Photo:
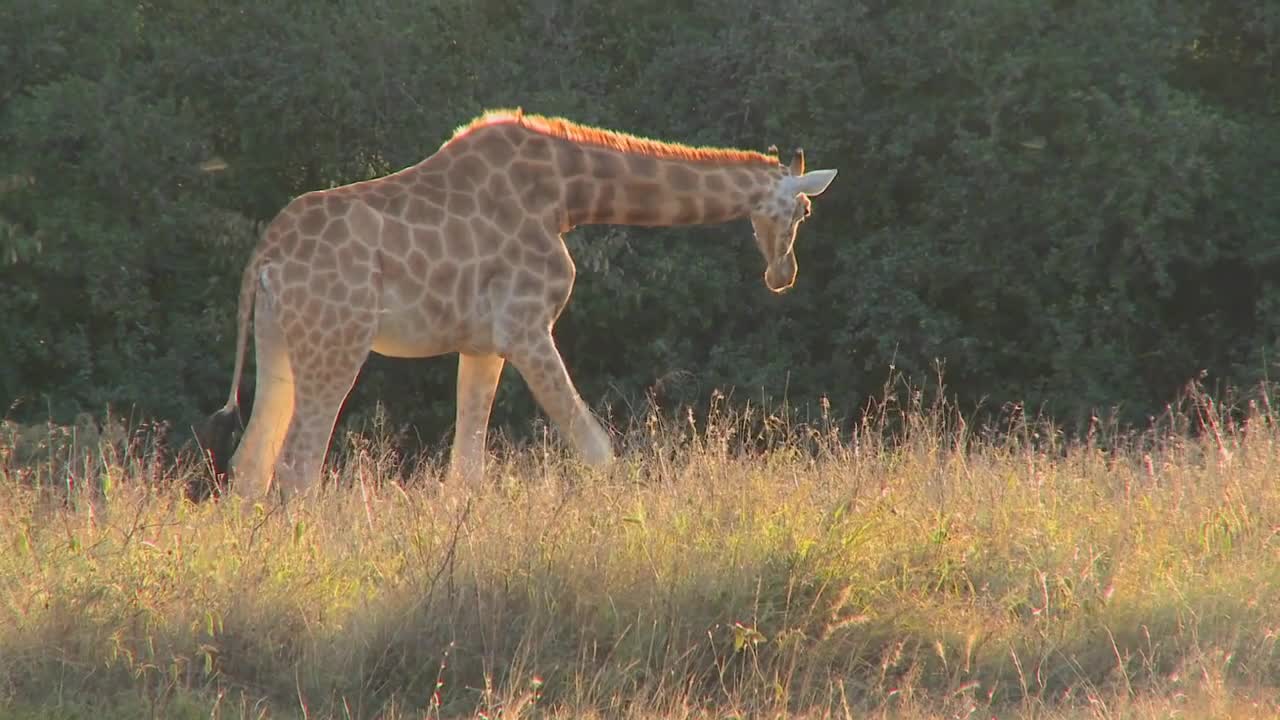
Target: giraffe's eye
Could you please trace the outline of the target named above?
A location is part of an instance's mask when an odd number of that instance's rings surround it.
[[[802,221],[810,215],[811,211],[811,204],[807,198],[803,198],[797,205],[792,218],[796,221]]]

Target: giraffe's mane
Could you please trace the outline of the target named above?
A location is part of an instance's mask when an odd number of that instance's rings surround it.
[[[698,147],[646,138],[626,133],[584,125],[559,117],[550,117],[524,113],[521,109],[488,110],[470,122],[457,128],[451,141],[485,127],[507,124],[514,124],[541,134],[574,142],[606,148],[629,154],[638,154],[667,159],[736,164],[762,164],[773,166],[780,164],[777,157],[754,151],[713,147]]]

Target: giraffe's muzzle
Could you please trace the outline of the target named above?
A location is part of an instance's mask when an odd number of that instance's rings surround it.
[[[798,269],[794,254],[790,252],[771,261],[767,267],[764,277],[765,283],[770,290],[776,293],[780,293],[789,289],[794,285]]]

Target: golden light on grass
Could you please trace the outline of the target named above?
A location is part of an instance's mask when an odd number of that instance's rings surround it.
[[[351,436],[323,494],[283,511],[242,514],[230,502],[191,504],[148,454],[123,453],[106,439],[60,464],[20,468],[11,451],[0,494],[0,695],[15,717],[160,717],[571,718],[833,717],[848,718],[1072,718],[1275,717],[1280,689],[1280,455],[1275,417],[1257,409],[1236,417],[1219,408],[1199,436],[1160,431],[1067,443],[1052,426],[1012,425],[998,436],[974,431],[946,404],[897,408],[886,403],[852,432],[721,410],[708,421],[639,423],[615,468],[590,472],[557,448],[498,448],[489,481],[477,487],[440,486],[440,468],[425,466],[402,484],[395,449],[375,438]],[[80,478],[69,492],[59,473]]]

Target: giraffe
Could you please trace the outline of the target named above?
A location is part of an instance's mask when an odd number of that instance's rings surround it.
[[[267,225],[241,276],[234,369],[228,401],[197,434],[219,473],[228,468],[234,493],[261,499],[275,483],[284,499],[317,485],[339,411],[369,353],[415,358],[458,353],[456,416],[448,479],[469,482],[483,476],[487,427],[500,374],[509,360],[529,386],[536,400],[589,466],[605,466],[613,460],[612,440],[579,395],[553,339],[553,326],[571,295],[576,269],[561,236],[578,225],[597,224],[664,226],[718,223],[748,217],[765,264],[764,282],[771,291],[782,292],[794,285],[797,269],[793,246],[798,225],[810,214],[810,197],[825,191],[836,170],[805,171],[802,149],[787,166],[773,153],[685,146],[526,113],[518,109],[489,111],[459,128],[432,156],[390,175],[297,196]],[[239,419],[238,396],[251,320],[254,331],[257,391],[248,425],[227,468],[231,431]]]

